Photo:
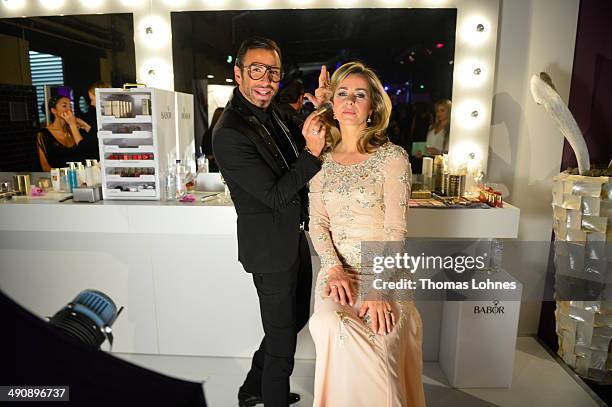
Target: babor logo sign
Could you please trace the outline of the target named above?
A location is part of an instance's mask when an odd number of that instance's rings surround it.
[[[167,110],[168,111],[162,111],[161,114],[161,119],[164,120],[168,120],[172,118],[172,111],[171,113],[170,108],[168,105]]]
[[[474,314],[504,314],[504,306],[500,306],[498,300],[496,300],[492,301],[493,305],[491,306],[475,306],[474,309]]]

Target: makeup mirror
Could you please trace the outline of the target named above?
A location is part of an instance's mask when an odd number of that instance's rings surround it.
[[[0,65],[0,111],[9,113],[0,115],[0,171],[41,171],[36,142],[37,129],[44,128],[50,120],[48,101],[51,96],[61,95],[69,98],[75,115],[91,125],[95,123],[95,112],[88,94],[89,86],[99,81],[119,88],[123,83],[136,81],[136,73],[133,18],[132,13],[76,15],[0,19],[0,41],[3,51],[3,61]]]
[[[277,98],[278,103],[293,102],[296,81],[307,92],[313,93],[317,86],[318,75],[323,64],[332,72],[346,61],[360,60],[377,72],[393,103],[393,114],[388,132],[390,139],[411,153],[414,172],[420,172],[420,156],[428,154],[425,146],[429,133],[436,124],[436,101],[450,101],[443,106],[449,106],[452,98],[457,9],[381,9],[335,9],[173,12],[171,16],[174,78],[175,91],[194,93],[196,117],[196,146],[202,146],[204,153],[211,154],[208,128],[211,124],[216,109],[224,107],[235,85],[233,71],[235,54],[242,40],[254,35],[265,36],[276,41],[282,50],[284,75]],[[438,114],[438,119],[444,120],[437,133],[439,150],[449,151],[450,110]],[[301,108],[308,112],[313,106],[307,103]]]

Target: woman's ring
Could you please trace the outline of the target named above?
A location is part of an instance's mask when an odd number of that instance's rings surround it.
[[[386,313],[389,314],[393,314],[393,311],[391,310],[386,310]]]
[[[318,135],[319,133],[319,131],[314,129],[312,131],[313,136],[314,135]]]

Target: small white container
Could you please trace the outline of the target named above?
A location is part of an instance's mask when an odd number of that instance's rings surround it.
[[[92,166],[92,162],[90,159],[86,159],[85,172],[85,182],[88,187],[93,187],[91,186],[97,185],[95,181],[95,177],[94,170]]]
[[[52,185],[53,191],[57,192],[61,191],[61,186],[60,169],[58,168],[52,168],[50,172],[50,174]]]

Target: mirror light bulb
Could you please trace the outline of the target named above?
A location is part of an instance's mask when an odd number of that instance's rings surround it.
[[[65,2],[65,0],[40,0],[41,5],[45,8],[49,10],[54,10],[59,8],[63,6]]]
[[[478,100],[469,100],[458,104],[457,108],[453,110],[453,117],[457,117],[457,122],[461,128],[468,129],[473,129],[480,126],[484,123],[484,106]]]
[[[138,30],[140,34],[140,38],[143,44],[149,48],[154,49],[159,49],[168,45],[171,35],[168,25],[164,19],[156,15],[151,15],[146,17],[145,17],[140,21]]]
[[[461,37],[466,43],[470,45],[475,46],[479,45],[485,42],[490,36],[491,29],[490,25],[485,18],[478,16],[474,16],[466,19],[463,24],[460,31],[461,33]]]
[[[18,10],[24,7],[25,5],[25,0],[3,0],[2,3],[4,7],[10,10]]]

